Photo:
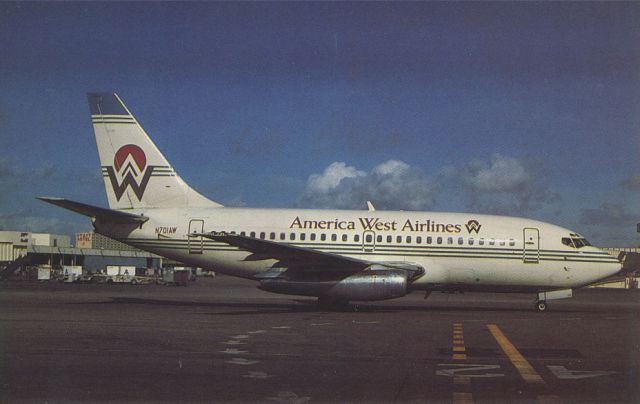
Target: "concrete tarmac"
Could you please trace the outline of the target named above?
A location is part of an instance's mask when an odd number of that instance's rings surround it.
[[[0,402],[69,402],[73,401],[148,402],[273,402],[294,403],[317,402],[450,402],[627,403],[640,402],[640,291],[616,290],[577,290],[573,299],[550,302],[548,313],[534,312],[532,295],[472,294],[433,294],[426,300],[418,293],[397,300],[358,304],[352,311],[318,312],[312,299],[273,295],[256,289],[253,282],[223,276],[191,282],[188,287],[107,285],[13,282],[0,284]]]

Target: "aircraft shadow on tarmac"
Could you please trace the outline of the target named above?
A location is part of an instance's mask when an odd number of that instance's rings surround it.
[[[213,315],[230,315],[273,314],[304,312],[329,312],[338,313],[342,312],[365,313],[387,313],[411,311],[416,312],[522,312],[529,312],[533,314],[546,315],[557,313],[585,313],[602,311],[591,307],[558,307],[547,313],[534,313],[533,309],[525,306],[519,307],[508,306],[504,303],[498,303],[494,306],[487,306],[487,302],[481,307],[457,304],[428,306],[420,305],[397,304],[391,305],[377,305],[373,303],[358,304],[351,303],[344,307],[331,310],[319,308],[314,300],[293,300],[289,303],[276,302],[250,301],[243,302],[219,301],[204,302],[200,301],[169,300],[127,297],[112,297],[108,302],[92,302],[92,304],[142,304],[147,305],[170,306],[205,307],[223,309],[255,309],[253,310],[234,310],[226,312],[209,313]]]

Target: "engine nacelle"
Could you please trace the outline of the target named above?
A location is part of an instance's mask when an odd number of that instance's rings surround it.
[[[333,298],[340,299],[358,301],[370,301],[385,300],[405,296],[408,292],[408,280],[406,271],[398,270],[371,270],[357,273],[342,280],[332,287],[326,292],[326,296]]]
[[[266,291],[283,294],[313,296],[350,301],[368,301],[385,300],[405,296],[408,292],[408,272],[403,270],[386,269],[368,270],[356,273],[340,280],[287,279],[278,277],[261,280],[259,288]]]

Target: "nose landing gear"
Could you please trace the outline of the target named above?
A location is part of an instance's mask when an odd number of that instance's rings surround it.
[[[537,300],[535,304],[535,310],[539,312],[543,312],[547,310],[548,306],[545,300]]]

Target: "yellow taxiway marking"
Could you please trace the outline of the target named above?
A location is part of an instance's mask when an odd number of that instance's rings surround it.
[[[471,404],[473,403],[472,394],[467,392],[454,392],[453,395],[453,403],[456,404]]]
[[[453,377],[454,389],[452,397],[452,404],[473,404],[473,398],[472,393],[468,391],[470,389],[471,381],[470,377],[457,375]],[[461,323],[453,323],[453,336],[452,359],[457,360],[466,360],[467,358],[463,334],[463,328]]]
[[[466,353],[466,349],[464,345],[464,340],[462,327],[462,323],[453,323],[453,340],[452,355],[452,359],[457,360],[466,360],[467,358]]]
[[[560,404],[563,402],[560,398],[559,396],[553,395],[539,395],[537,398],[537,402],[540,404]]]
[[[487,327],[494,337],[504,352],[518,371],[523,379],[528,383],[540,383],[544,384],[544,380],[542,378],[534,369],[531,365],[521,354],[517,349],[507,338],[498,327],[496,324],[488,324]]]

